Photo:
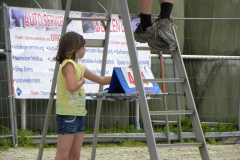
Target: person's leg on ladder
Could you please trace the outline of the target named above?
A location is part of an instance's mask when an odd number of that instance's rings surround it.
[[[176,45],[175,44],[175,39],[173,33],[172,26],[174,25],[172,21],[170,20],[171,16],[171,14],[173,6],[174,0],[161,0],[161,5],[160,3],[161,9],[160,14],[158,20],[157,20],[154,22],[158,24],[156,24],[158,28],[158,35],[165,41],[172,46]]]
[[[149,46],[155,49],[160,50],[167,50],[175,46],[175,37],[174,39],[172,28],[173,22],[169,20],[172,11],[174,0],[163,0],[158,2],[160,2],[161,10],[158,18],[152,25],[151,18],[151,12],[153,0],[139,0],[140,6],[140,23],[134,33],[135,40],[138,42],[143,43],[148,43]]]
[[[153,0],[139,0],[140,6],[140,23],[142,31],[146,31],[146,28],[150,27],[152,25],[151,16],[151,12]]]
[[[140,6],[140,24],[138,24],[138,26],[134,32],[134,36],[136,41],[142,43],[148,43],[149,39],[148,40],[149,34],[145,34],[146,29],[152,25],[151,16],[151,12],[153,0],[139,0]]]
[[[166,17],[169,21],[170,18],[173,6],[174,0],[162,0],[161,3],[160,18],[161,19],[166,19]]]

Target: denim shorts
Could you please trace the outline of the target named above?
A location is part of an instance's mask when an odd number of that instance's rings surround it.
[[[78,116],[62,115],[56,115],[57,126],[57,130],[58,134],[74,134],[84,132],[84,129],[85,125],[84,116]]]

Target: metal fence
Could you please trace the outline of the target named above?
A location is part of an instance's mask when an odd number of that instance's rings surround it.
[[[12,78],[11,65],[11,52],[9,36],[9,32],[6,15],[7,11],[6,12],[7,8],[4,3],[0,9],[0,34],[1,32],[0,41],[0,63],[1,67],[0,82],[0,113],[0,138],[6,138],[6,139],[11,137],[13,146],[17,143],[17,139],[15,113],[15,105],[13,95],[12,81],[11,76]]]
[[[183,47],[184,61],[187,71],[193,94],[201,121],[208,122],[239,122],[239,74],[239,57],[240,53],[239,38],[236,33],[238,33],[240,23],[239,18],[186,18],[184,23],[185,27],[184,42]],[[183,21],[180,17],[177,21]],[[203,55],[201,56],[194,56],[192,55]]]
[[[239,39],[238,35],[240,23],[239,19],[180,19],[175,19],[175,23],[178,27],[177,32],[186,68],[199,115],[201,121],[209,125],[215,126],[219,123],[238,124],[239,130],[239,97],[240,87],[239,83],[240,73],[239,62],[240,56]],[[1,104],[0,109],[0,126],[8,128],[13,132],[1,135],[1,137],[7,136],[11,137],[14,144],[17,139],[14,139],[16,132],[16,127],[20,130],[29,130],[37,134],[32,138],[41,138],[41,134],[43,127],[48,103],[48,99],[13,99],[11,95],[11,67],[10,49],[6,48],[6,42],[11,43],[8,41],[4,42],[4,37],[8,37],[8,35],[0,36],[1,48],[5,49],[0,55],[0,63],[2,70],[1,72],[0,87],[1,92],[0,99]],[[131,101],[103,101],[100,123],[99,136],[99,141],[109,142],[122,140],[126,139],[141,140],[145,139],[141,117],[141,113],[139,110],[138,101],[135,100]],[[165,103],[163,97],[152,97],[148,99],[149,110],[177,110],[177,107],[182,110],[186,108],[185,101],[183,96],[167,96]],[[158,52],[152,52],[152,71],[156,78],[160,78],[161,71],[164,71],[164,78],[174,78],[174,64],[171,58],[170,52],[163,52],[163,68],[161,68]],[[88,113],[85,117],[86,132],[84,142],[92,142],[97,102],[96,104],[96,100],[88,99],[86,105]],[[154,129],[160,129],[155,132],[157,140],[166,140],[166,134],[164,128],[166,125],[165,116],[154,116],[152,119]],[[47,140],[56,143],[56,138],[55,103],[54,103],[50,119]],[[181,86],[174,84],[166,84],[166,92],[181,92]],[[177,121],[186,117],[168,116],[168,124],[177,125]],[[8,27],[3,21],[3,6],[1,9],[1,20],[0,25],[1,33],[5,33],[4,27]],[[232,134],[225,133],[220,135],[231,137],[232,136],[240,136],[239,132]],[[183,134],[183,138],[192,138],[195,136],[191,133]],[[173,140],[179,139],[178,135],[172,133],[170,138]],[[14,118],[15,106],[16,108],[16,124]],[[211,32],[206,31],[211,23]],[[214,137],[214,134],[209,134],[205,137]],[[159,85],[161,89],[163,85]]]

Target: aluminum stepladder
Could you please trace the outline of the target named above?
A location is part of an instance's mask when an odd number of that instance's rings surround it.
[[[119,0],[119,4],[125,32],[129,53],[131,63],[137,91],[139,95],[139,100],[142,117],[145,132],[149,151],[150,157],[152,160],[159,159],[157,151],[156,146],[161,148],[182,147],[199,147],[199,149],[202,159],[206,160],[210,159],[204,136],[202,130],[195,104],[190,86],[185,68],[177,38],[174,27],[173,28],[174,34],[176,41],[176,49],[172,53],[173,61],[176,67],[179,77],[175,79],[168,79],[142,80],[139,67],[137,54],[133,34],[127,2],[126,0]],[[196,138],[197,143],[176,144],[172,144],[156,145],[155,138],[154,140],[153,130],[150,118],[151,115],[182,115],[180,114],[188,115],[190,117]],[[182,89],[184,93],[187,106],[187,110],[177,111],[149,111],[143,86],[143,82],[176,82],[181,83]]]
[[[173,28],[177,46],[172,55],[174,62],[178,72],[179,78],[173,79],[158,79],[152,80],[148,79],[142,80],[136,49],[135,43],[132,30],[129,11],[127,3],[127,0],[118,0],[119,4],[126,37],[130,60],[134,77],[137,92],[139,101],[142,118],[143,123],[148,147],[151,160],[156,160],[160,158],[158,158],[157,147],[167,148],[176,147],[199,147],[199,149],[202,159],[206,160],[210,159],[205,140],[200,123],[198,115],[193,97],[188,79],[183,61],[181,55],[181,53],[174,28]],[[190,117],[194,131],[196,137],[197,143],[177,144],[171,144],[157,145],[155,140],[150,115],[180,115],[182,114],[187,115]],[[187,106],[187,110],[177,111],[149,111],[145,91],[143,86],[143,82],[177,82],[182,84],[182,88],[185,96]],[[105,41],[90,40],[86,40],[86,47],[104,47],[101,72],[101,76],[104,76],[105,72],[107,55],[109,35],[110,31],[110,26],[112,7],[112,0],[109,0],[109,6],[108,13],[106,18],[70,18],[69,15],[71,3],[71,0],[68,0],[66,7],[64,21],[62,30],[62,34],[66,32],[66,28],[71,20],[84,20],[101,21],[105,27]],[[60,63],[56,62],[55,70],[53,79],[45,121],[42,136],[40,147],[39,149],[38,160],[42,159],[42,155],[45,142],[46,136],[53,99],[56,83],[59,64]],[[93,142],[91,159],[95,159],[96,155],[96,149],[101,109],[102,104],[102,100],[98,98],[95,123],[94,136]],[[103,87],[104,86],[100,86],[98,91],[102,91]],[[106,26],[102,21],[107,21]]]

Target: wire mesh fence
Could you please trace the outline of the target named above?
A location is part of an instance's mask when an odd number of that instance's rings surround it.
[[[239,57],[231,60],[223,57],[217,57],[220,56],[239,56],[240,51],[239,44],[239,38],[236,33],[238,33],[240,21],[235,19],[199,19],[194,20],[185,20],[185,29],[183,55],[209,55],[213,56],[212,58],[198,59],[185,59],[184,61],[188,75],[200,119],[205,122],[230,122],[234,121],[236,124],[239,117]]]
[[[16,138],[14,121],[13,112],[14,114],[13,107],[13,99],[11,91],[11,84],[10,77],[11,75],[9,71],[10,64],[9,57],[8,58],[9,54],[10,53],[5,51],[9,49],[6,47],[10,44],[9,43],[7,39],[7,26],[6,19],[5,15],[6,7],[2,6],[0,8],[0,32],[2,36],[0,36],[0,63],[1,67],[0,82],[0,129],[0,138],[6,138],[8,142],[13,144],[14,146]],[[9,142],[9,141],[10,136],[12,140],[12,142]]]

